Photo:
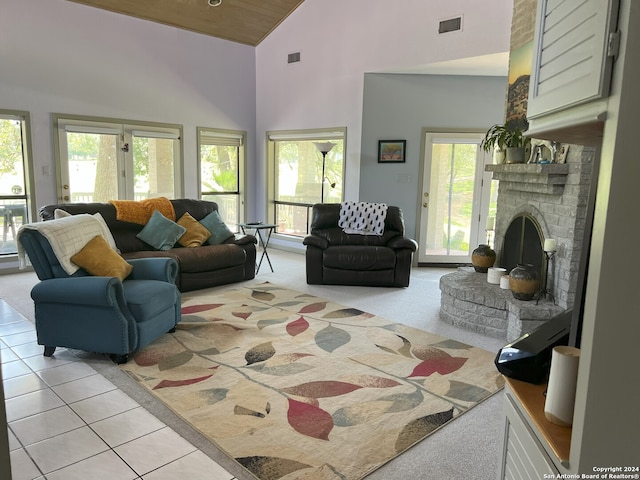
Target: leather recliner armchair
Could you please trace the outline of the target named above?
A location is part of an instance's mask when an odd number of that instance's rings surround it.
[[[347,234],[338,226],[341,204],[315,204],[312,209],[311,234],[302,241],[306,247],[306,276],[308,284],[324,284],[395,287],[405,287],[409,285],[413,254],[417,249],[417,242],[404,236],[405,230],[402,212],[398,207],[389,206],[386,215],[384,232],[381,236],[373,235]]]

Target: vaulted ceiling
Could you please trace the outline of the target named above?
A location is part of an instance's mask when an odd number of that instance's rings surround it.
[[[78,3],[163,24],[244,44],[256,46],[292,12],[305,0],[222,0],[219,6],[210,6],[209,3],[217,3],[217,1],[201,0],[68,0]]]

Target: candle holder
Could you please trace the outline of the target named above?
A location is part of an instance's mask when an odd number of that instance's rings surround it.
[[[537,305],[539,301],[542,297],[549,298],[555,305],[555,298],[551,291],[547,289],[548,282],[548,278],[550,259],[555,255],[556,251],[544,251],[545,257],[545,269],[542,283],[542,287],[538,295],[536,302]]]
[[[486,229],[486,244],[493,248],[494,247],[493,243],[494,237],[494,230],[492,229]]]

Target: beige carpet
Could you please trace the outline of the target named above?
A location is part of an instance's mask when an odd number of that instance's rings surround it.
[[[492,363],[495,354],[300,292],[266,283],[218,293],[191,297],[183,302],[183,318],[174,335],[167,335],[136,354],[122,369],[259,479],[360,479],[499,390],[503,381]]]

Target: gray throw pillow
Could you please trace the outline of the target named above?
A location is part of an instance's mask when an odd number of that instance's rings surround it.
[[[165,251],[171,249],[182,235],[186,232],[186,228],[163,216],[160,212],[155,210],[145,226],[136,236],[145,242],[158,250]]]
[[[199,221],[205,228],[211,232],[211,236],[208,238],[207,243],[212,245],[224,243],[229,238],[235,234],[227,227],[217,211],[213,211],[204,218]]]

